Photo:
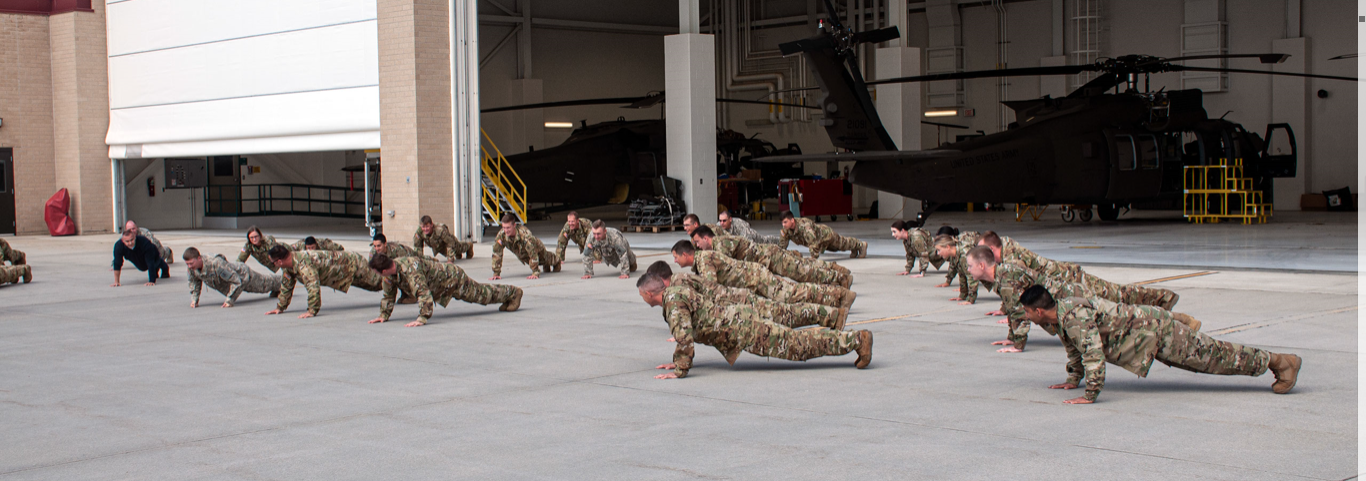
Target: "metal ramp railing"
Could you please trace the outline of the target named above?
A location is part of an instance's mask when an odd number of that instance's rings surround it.
[[[483,226],[499,225],[501,217],[506,213],[513,213],[522,223],[527,220],[526,185],[487,134],[481,130],[486,145],[480,145],[483,155],[481,164],[483,192],[481,197]]]

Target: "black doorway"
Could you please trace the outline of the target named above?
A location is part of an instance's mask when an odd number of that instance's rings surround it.
[[[16,208],[13,177],[13,163],[12,148],[0,148],[0,234],[13,234],[17,233],[16,224]]]

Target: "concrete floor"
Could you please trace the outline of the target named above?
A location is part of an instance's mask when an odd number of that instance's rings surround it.
[[[851,260],[832,255],[855,272],[859,299],[849,320],[876,333],[875,359],[869,370],[853,369],[854,355],[795,363],[744,355],[732,368],[711,348],[700,349],[689,379],[664,381],[651,378],[673,350],[658,309],[642,304],[630,281],[608,276],[582,281],[575,253],[564,272],[526,281],[526,266],[505,265],[506,282],[528,289],[522,310],[512,313],[455,302],[422,328],[366,324],[377,312],[378,293],[324,291],[321,317],[263,316],[274,300],[246,293],[236,309],[219,309],[220,294],[207,291],[201,308],[190,310],[182,264],[156,287],[143,287],[135,270],[122,288],[110,288],[108,265],[113,236],[7,238],[37,266],[35,283],[0,287],[0,427],[0,479],[772,479],[1097,479],[1344,479],[1357,474],[1357,327],[1356,218],[1323,214],[1281,214],[1266,226],[1186,226],[1158,219],[1067,226],[1056,218],[1020,223],[1001,213],[942,213],[933,220],[967,228],[997,230],[1057,259],[1077,260],[1100,277],[1128,283],[1209,271],[1213,273],[1158,283],[1183,295],[1178,310],[1196,315],[1217,338],[1303,355],[1306,364],[1293,395],[1272,395],[1270,374],[1258,378],[1200,375],[1157,365],[1145,380],[1112,366],[1100,404],[1073,407],[1060,401],[1081,394],[1045,388],[1064,379],[1065,354],[1057,339],[1037,332],[1024,354],[999,354],[987,343],[1004,337],[1005,327],[984,315],[998,300],[988,292],[972,307],[946,301],[957,289],[933,289],[943,275],[914,279],[895,276],[904,263],[883,222],[834,223],[838,229],[872,238],[874,258]],[[241,232],[195,231],[159,235],[178,252],[187,246],[234,255],[244,241]],[[675,233],[630,235],[643,264],[668,257],[662,249],[683,236]],[[349,227],[308,232],[274,231],[284,241],[312,233],[341,239],[348,249],[363,249],[365,232]],[[489,246],[482,244],[475,259],[459,263],[478,280],[489,276]],[[552,242],[560,221],[532,223],[539,236]],[[415,306],[399,306],[394,321],[415,318]]]

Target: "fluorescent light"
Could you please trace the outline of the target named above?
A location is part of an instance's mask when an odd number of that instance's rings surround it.
[[[544,124],[545,128],[574,128],[574,123],[570,122],[545,122]]]
[[[950,117],[959,115],[957,110],[937,110],[935,111],[926,111],[924,114],[925,117]]]

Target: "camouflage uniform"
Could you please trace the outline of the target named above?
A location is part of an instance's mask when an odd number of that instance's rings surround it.
[[[920,264],[919,274],[924,275],[932,263],[937,270],[947,261],[940,257],[933,245],[933,237],[926,231],[920,228],[913,228],[908,230],[908,236],[903,242],[906,253],[906,272],[912,272],[917,259]]]
[[[859,348],[858,334],[852,331],[837,331],[822,328],[794,330],[768,322],[752,307],[744,305],[717,305],[706,299],[699,293],[682,285],[672,285],[663,291],[663,314],[677,344],[673,357],[675,368],[674,373],[680,378],[686,377],[692,365],[695,343],[714,346],[732,365],[742,350],[759,356],[801,361],[817,357],[844,355]]]
[[[686,286],[716,304],[721,306],[734,305],[747,305],[753,308],[769,322],[791,328],[818,325],[829,328],[834,328],[838,309],[819,304],[811,303],[782,303],[760,297],[747,289],[728,287],[694,274],[686,273],[675,273],[670,280],[670,285]]]
[[[187,269],[187,277],[190,289],[192,303],[198,304],[202,286],[206,284],[211,288],[227,296],[225,305],[233,306],[242,292],[261,293],[271,293],[280,291],[282,279],[280,275],[266,275],[255,272],[242,262],[229,262],[222,254],[211,257],[201,256],[203,263],[201,270]]]
[[[383,277],[369,267],[367,259],[358,253],[343,251],[318,251],[292,252],[294,266],[284,269],[277,309],[281,311],[286,310],[291,301],[296,282],[302,282],[307,291],[308,313],[316,315],[321,307],[320,286],[324,285],[346,293],[352,286],[371,291],[380,291],[383,286]]]
[[[1104,280],[1087,273],[1075,264],[1048,261],[1042,265],[1042,271],[1033,270],[1018,262],[1002,262],[996,266],[997,293],[1002,297],[1001,311],[1009,317],[1009,339],[1015,343],[1015,347],[1023,349],[1031,324],[1025,320],[1018,299],[1019,294],[1033,284],[1044,284],[1055,298],[1072,297],[1096,298],[1127,305],[1155,306],[1169,311],[1180,297],[1170,290],[1147,288],[1130,284],[1122,285]]]
[[[432,248],[433,252],[432,257],[439,255],[445,255],[448,260],[456,260],[462,255],[473,256],[473,243],[458,240],[451,232],[448,226],[442,222],[434,225],[431,234],[424,234],[420,226],[413,236],[413,247],[421,255],[424,251],[424,245]]]
[[[1010,261],[1018,262],[1030,269],[1038,271],[1044,270],[1046,265],[1054,263],[1060,263],[1066,266],[1075,266],[1075,264],[1069,263],[1064,263],[1045,258],[1025,248],[1009,237],[1002,236],[1001,262]]]
[[[1215,339],[1203,333],[1192,331],[1185,325],[1174,320],[1170,312],[1156,307],[1123,305],[1100,299],[1072,298],[1057,299],[1058,324],[1056,328],[1068,355],[1067,382],[1080,385],[1084,377],[1086,391],[1085,398],[1094,401],[1103,387],[1107,360],[1141,377],[1146,376],[1154,360],[1193,372],[1226,375],[1260,376],[1267,371],[1271,357],[1268,351]]]
[[[755,243],[762,244],[774,244],[786,249],[788,243],[781,236],[765,235],[760,234],[754,229],[744,220],[731,216],[731,227],[728,229],[717,227],[721,230],[713,229],[718,236],[723,235],[743,237]]]
[[[835,264],[817,259],[808,259],[774,244],[765,244],[755,243],[745,237],[733,236],[717,236],[712,238],[712,249],[733,259],[758,263],[766,267],[775,274],[793,279],[798,282],[846,286],[852,283],[852,276],[845,270],[837,268]]]
[[[315,238],[318,246],[318,250],[331,251],[345,251],[344,247],[329,239],[325,238]],[[301,251],[306,250],[305,240],[301,240],[287,246],[294,251]]]
[[[541,241],[537,238],[523,225],[517,225],[515,237],[509,239],[504,232],[500,229],[494,240],[493,246],[492,269],[495,276],[501,276],[504,247],[511,250],[518,260],[530,267],[532,271],[532,277],[539,277],[538,268],[546,272],[559,265],[560,259],[553,254],[547,251]]]
[[[446,307],[452,298],[481,305],[507,302],[517,293],[518,287],[498,284],[481,284],[472,280],[456,265],[421,256],[410,256],[392,260],[398,268],[393,277],[384,278],[380,317],[387,321],[392,314],[398,290],[417,295],[420,312],[417,321],[425,325],[433,313],[434,302]]]
[[[590,276],[594,274],[593,263],[594,258],[601,258],[607,265],[620,267],[620,275],[625,276],[637,269],[636,256],[631,250],[628,242],[619,230],[614,228],[604,228],[606,237],[602,240],[598,240],[590,236],[587,243],[582,260],[584,265],[584,274]]]
[[[569,241],[573,241],[579,248],[579,252],[582,254],[590,236],[592,227],[590,220],[583,218],[578,218],[576,224],[566,223],[563,227],[558,237],[557,246],[555,253],[558,259],[564,259]]]
[[[802,218],[795,218],[796,224],[794,229],[782,229],[780,239],[780,244],[786,246],[788,241],[807,247],[811,251],[811,258],[818,258],[820,254],[826,251],[841,251],[862,252],[866,255],[867,244],[855,238],[837,235],[829,226],[816,223],[810,219]]]
[[[139,227],[138,230],[138,235],[145,237],[161,252],[162,258],[168,265],[174,262],[174,255],[170,248],[164,247],[162,244],[148,229]]]
[[[23,252],[13,248],[4,239],[0,239],[0,265],[7,261],[12,265],[22,265],[26,264],[26,254]]]
[[[426,257],[411,247],[397,242],[385,243],[385,255],[391,259],[395,259],[414,256],[419,257]],[[373,258],[376,253],[373,246],[369,252],[368,258]]]
[[[843,287],[808,283],[800,283],[775,275],[762,265],[757,263],[735,260],[715,251],[701,250],[695,252],[693,271],[703,277],[729,287],[746,288],[761,296],[778,302],[791,303],[811,302],[828,306],[839,306],[847,290]]]
[[[31,276],[31,266],[27,265],[13,265],[7,266],[0,263],[0,284],[15,283],[19,283],[25,276]]]
[[[295,250],[291,245],[279,243],[273,236],[262,235],[262,240],[259,246],[252,244],[249,240],[245,243],[243,248],[236,261],[239,262],[244,262],[249,258],[254,258],[262,265],[266,267],[272,272],[276,272],[280,269],[275,266],[268,255],[268,251],[276,245],[282,245],[288,248],[292,251]]]
[[[957,237],[956,253],[953,258],[948,259],[949,267],[945,283],[950,285],[956,275],[958,277],[960,289],[958,297],[965,301],[975,304],[979,282],[968,273],[967,266],[967,253],[976,246],[981,236],[977,231],[961,232]]]

